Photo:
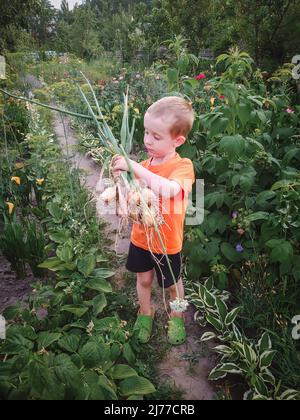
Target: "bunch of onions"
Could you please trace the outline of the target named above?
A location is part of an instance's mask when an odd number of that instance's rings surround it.
[[[124,184],[120,178],[116,178],[115,185],[107,187],[101,194],[100,198],[105,204],[109,205],[116,202],[117,206],[117,214],[135,223],[141,223],[148,228],[154,228],[156,223],[159,226],[163,224],[164,220],[160,210],[159,197],[150,189],[137,180],[135,182]]]

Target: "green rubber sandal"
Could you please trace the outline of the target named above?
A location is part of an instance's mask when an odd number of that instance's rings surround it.
[[[168,342],[173,345],[179,345],[184,343],[186,339],[186,333],[184,319],[180,317],[176,316],[171,316],[169,321],[168,322]]]
[[[145,315],[138,313],[137,317],[133,330],[138,330],[138,338],[139,342],[144,344],[148,342],[150,340],[152,332],[153,323],[155,311],[153,309],[152,311],[152,315]]]

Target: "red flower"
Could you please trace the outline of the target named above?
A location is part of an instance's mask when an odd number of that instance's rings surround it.
[[[224,95],[220,95],[219,97],[222,101],[223,99],[224,101],[225,97]]]
[[[205,79],[206,77],[204,73],[201,73],[194,78],[197,80]]]

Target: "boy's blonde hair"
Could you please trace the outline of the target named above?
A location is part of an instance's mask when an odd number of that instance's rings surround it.
[[[192,128],[195,116],[193,108],[192,103],[188,102],[183,98],[178,96],[169,96],[161,99],[152,104],[147,110],[147,113],[155,117],[172,117],[172,121],[170,129],[170,133],[172,137],[176,137],[180,135],[186,137]]]

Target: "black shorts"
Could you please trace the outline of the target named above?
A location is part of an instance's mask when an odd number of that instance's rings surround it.
[[[127,259],[126,266],[127,270],[136,273],[147,272],[154,268],[156,273],[159,285],[164,288],[168,288],[174,284],[174,280],[171,272],[165,255],[163,254],[155,254],[154,252],[152,256],[150,251],[140,248],[136,246],[132,243],[130,243],[129,253]],[[176,282],[180,279],[182,267],[182,259],[180,251],[178,254],[168,255],[169,260]],[[153,255],[159,260],[160,264],[153,259]]]

